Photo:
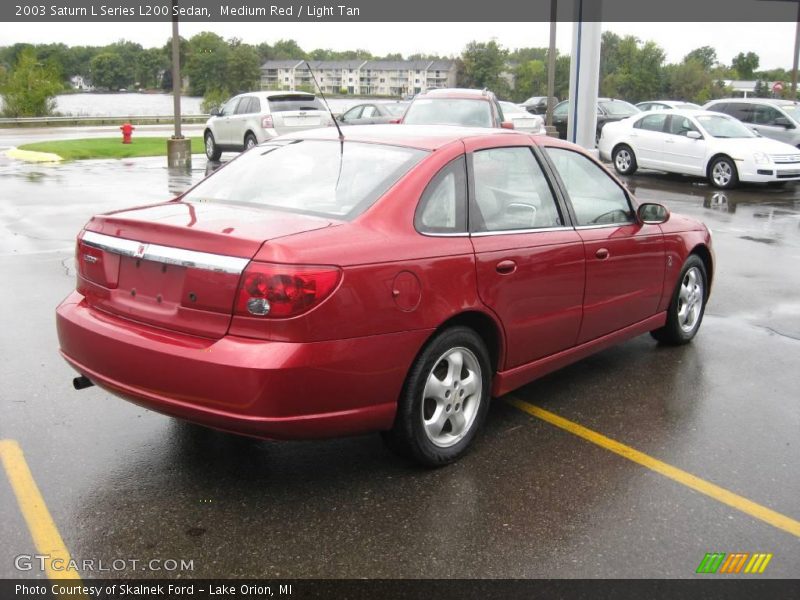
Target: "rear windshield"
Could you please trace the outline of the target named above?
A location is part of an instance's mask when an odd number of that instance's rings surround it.
[[[198,185],[182,198],[187,201],[223,203],[270,208],[305,214],[351,219],[365,211],[397,181],[426,155],[426,151],[395,146],[344,141],[343,147],[338,140],[277,140],[268,144],[258,146],[244,153]]]
[[[427,125],[456,125],[478,127],[492,127],[492,121],[489,102],[484,100],[436,98],[421,98],[412,102],[403,120],[404,124]]]
[[[272,112],[300,111],[313,110],[326,110],[320,100],[313,96],[299,95],[288,95],[286,96],[273,96],[268,99],[270,110]]]
[[[603,101],[599,103],[608,114],[616,116],[630,116],[640,112],[638,108],[626,102],[617,100],[610,101]]]

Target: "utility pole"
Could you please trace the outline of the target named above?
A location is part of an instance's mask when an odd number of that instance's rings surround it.
[[[181,129],[181,112],[180,99],[182,88],[182,80],[180,72],[180,40],[178,28],[178,19],[175,9],[179,0],[172,0],[172,80],[174,123],[174,134],[167,142],[167,149],[168,167],[191,168],[191,140],[183,137]]]
[[[796,31],[794,51],[793,61],[792,80],[791,88],[792,92],[792,100],[797,100],[798,66],[798,57],[800,54],[800,2],[798,2],[798,8],[796,20]]]
[[[546,116],[546,126],[548,131],[548,135],[553,135],[555,131],[553,127],[553,111],[555,103],[554,99],[555,85],[556,49],[557,6],[557,0],[550,0],[550,31],[548,57],[547,105]]]

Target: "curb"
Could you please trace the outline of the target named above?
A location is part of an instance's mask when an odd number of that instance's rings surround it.
[[[18,148],[13,148],[8,150],[4,153],[8,158],[30,162],[38,163],[51,162],[60,162],[64,159],[57,154],[32,151],[26,150],[22,150]]]

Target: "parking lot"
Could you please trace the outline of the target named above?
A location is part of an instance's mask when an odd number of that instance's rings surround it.
[[[3,314],[0,439],[17,441],[59,534],[73,559],[127,563],[113,574],[126,577],[559,578],[692,578],[706,552],[773,553],[763,577],[795,577],[800,570],[800,403],[800,185],[778,189],[752,185],[722,193],[697,180],[642,172],[626,180],[635,195],[705,221],[713,231],[718,266],[706,316],[699,336],[688,347],[661,347],[646,335],[561,370],[494,402],[483,435],[463,461],[440,470],[423,470],[387,452],[378,435],[314,442],[271,442],[233,436],[182,423],[119,400],[96,387],[76,393],[71,386],[74,373],[58,355],[53,309],[74,288],[73,238],[91,214],[166,199],[206,174],[205,159],[196,156],[192,174],[168,172],[163,158],[42,165],[0,161],[0,272],[4,274],[0,310]],[[0,577],[45,577],[40,570],[17,571],[15,557],[37,551],[9,479],[0,479]],[[191,569],[164,570],[166,560],[191,561]],[[674,478],[665,476],[663,465],[676,469]],[[641,453],[632,455],[615,444],[622,444]],[[83,571],[84,578],[109,575]]]

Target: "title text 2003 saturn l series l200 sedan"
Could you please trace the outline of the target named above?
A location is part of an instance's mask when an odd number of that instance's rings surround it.
[[[700,326],[714,271],[710,233],[704,225],[650,203],[638,204],[614,177],[577,147],[554,139],[500,130],[380,125],[348,127],[343,141],[331,127],[278,138],[250,149],[174,201],[92,217],[77,242],[78,288],[56,310],[62,356],[81,374],[75,387],[93,383],[145,407],[217,429],[267,438],[312,438],[381,431],[394,449],[432,466],[459,458],[478,432],[492,396],[502,395],[544,374],[622,340],[649,332],[665,344],[690,341]]]

